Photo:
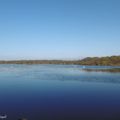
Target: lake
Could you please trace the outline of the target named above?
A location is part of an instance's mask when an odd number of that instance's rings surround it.
[[[17,120],[24,117],[30,120],[120,120],[120,73],[103,72],[99,72],[91,71],[93,72],[84,71],[80,65],[19,65],[5,64],[1,64],[0,67],[0,114],[7,114],[8,117],[7,120]],[[98,69],[103,68],[107,69],[112,67],[102,66],[104,67],[98,66],[99,67],[93,66],[86,66],[86,68],[93,68]]]

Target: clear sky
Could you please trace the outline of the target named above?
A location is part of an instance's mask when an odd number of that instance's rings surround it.
[[[93,56],[103,56],[120,55],[120,0],[0,0],[0,59],[78,59],[82,57]]]

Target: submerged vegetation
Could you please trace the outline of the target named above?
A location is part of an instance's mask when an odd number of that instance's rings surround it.
[[[81,60],[22,60],[6,61],[0,61],[0,64],[70,64],[85,65],[97,65],[112,66],[120,66],[120,56],[111,56],[109,57],[88,57]]]

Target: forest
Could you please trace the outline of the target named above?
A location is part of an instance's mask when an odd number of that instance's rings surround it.
[[[111,66],[120,66],[120,56],[109,56],[111,57],[107,56],[109,57],[88,57],[82,60],[80,60],[79,64],[84,65],[98,65]]]
[[[106,57],[89,57],[79,60],[8,60],[10,61],[5,60],[1,60],[0,63],[1,64],[69,64],[84,65],[93,65],[108,66],[120,66],[120,56],[108,56]]]

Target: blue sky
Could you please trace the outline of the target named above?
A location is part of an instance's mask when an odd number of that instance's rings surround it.
[[[78,59],[89,56],[103,56],[120,55],[120,0],[0,0],[0,59]]]

